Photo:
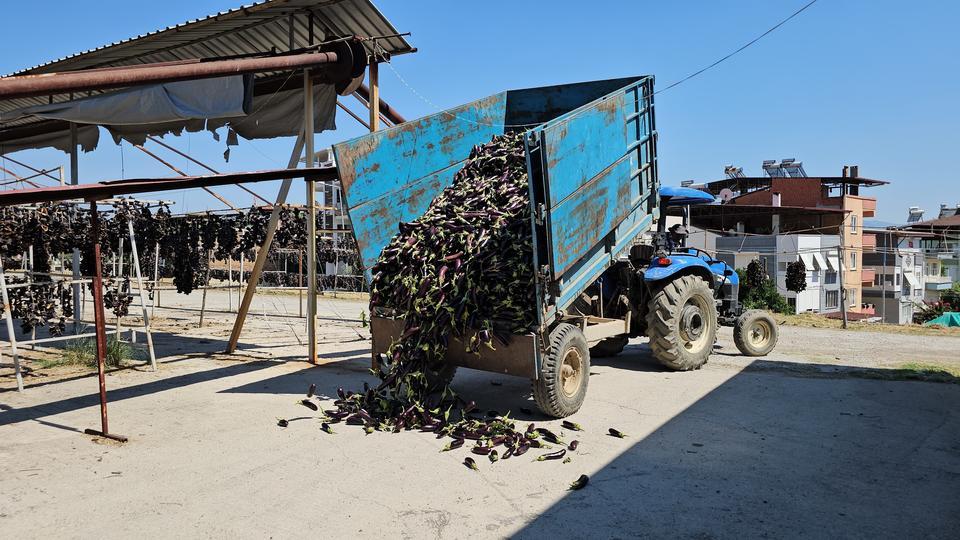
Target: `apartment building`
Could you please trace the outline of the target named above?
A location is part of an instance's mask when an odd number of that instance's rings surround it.
[[[954,282],[960,282],[960,216],[955,208],[949,208],[944,205],[940,208],[942,217],[931,220],[915,222],[897,229],[901,231],[920,235],[920,247],[923,253],[926,278],[925,299],[932,301],[938,300],[941,292],[950,288]],[[953,211],[953,215],[949,215],[949,211]]]
[[[915,309],[924,298],[926,281],[926,268],[922,247],[923,233],[915,233],[893,229],[873,229],[869,231],[877,239],[876,250],[864,252],[863,259],[864,270],[874,275],[873,283],[864,285],[863,292],[864,301],[875,305],[875,314],[890,324],[907,324],[912,322]]]
[[[778,292],[785,297],[796,313],[812,312],[819,313],[838,312],[840,307],[840,292],[839,273],[842,269],[837,249],[841,238],[837,235],[801,234],[723,236],[716,239],[717,258],[736,268],[743,268],[753,260],[760,260],[767,274],[776,280]],[[788,290],[786,286],[787,265],[802,259],[806,268],[806,289],[798,293]]]
[[[786,231],[784,225],[785,216],[790,218],[792,233],[810,232],[841,237],[843,249],[843,279],[847,311],[873,313],[873,307],[863,299],[863,287],[872,285],[875,279],[873,268],[864,268],[863,255],[876,247],[876,236],[863,230],[864,219],[874,217],[876,210],[876,198],[860,195],[862,189],[885,185],[889,182],[860,177],[858,166],[844,167],[840,177],[807,177],[800,164],[792,160],[783,160],[782,164],[770,161],[763,164],[766,177],[745,177],[739,169],[726,168],[728,179],[705,183],[703,189],[721,198],[724,202],[720,207],[728,216],[735,214],[737,206],[749,207],[753,213],[759,208],[768,208],[776,218],[770,221],[769,230],[753,230],[744,223],[737,223],[735,233],[779,234]],[[808,226],[806,230],[796,228],[804,223]]]

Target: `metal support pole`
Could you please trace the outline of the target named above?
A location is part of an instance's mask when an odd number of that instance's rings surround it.
[[[303,308],[303,251],[298,250],[298,295],[299,317],[304,317]]]
[[[231,290],[232,284],[232,259],[228,254],[227,259],[228,280],[227,281],[228,311],[231,312],[233,311],[233,299]]]
[[[71,185],[79,185],[78,157],[79,147],[77,125],[74,123],[70,123],[70,135],[71,139],[70,152],[70,181]],[[74,306],[73,307],[74,333],[78,335],[81,331],[82,311],[83,303],[81,295],[82,288],[80,284],[74,284],[73,289]],[[72,272],[74,281],[80,279],[80,251],[74,248],[72,256]]]
[[[154,297],[151,308],[151,315],[155,314],[156,307],[159,307],[160,287],[159,268],[159,243],[157,242],[154,249],[154,266],[153,273],[154,293]]]
[[[103,287],[100,246],[99,241],[99,217],[96,201],[91,201],[91,235],[94,240],[92,247],[92,255],[94,267],[93,284],[93,302],[96,333],[96,346],[100,404],[101,422],[101,430],[86,429],[85,433],[126,442],[126,437],[110,434],[108,423],[106,386],[105,381],[105,364],[107,351],[106,320],[103,297]]]
[[[124,240],[121,235],[118,239],[118,253],[116,257],[117,265],[115,276],[118,295],[122,292],[122,278],[124,274],[123,266],[124,246]],[[117,339],[119,342],[122,332],[122,317],[117,314],[116,325]]]
[[[2,258],[0,256],[0,292],[2,292],[2,299],[7,329],[11,346],[16,380],[18,392],[24,392],[21,366],[19,358],[12,313],[12,309],[9,300],[5,275],[3,271]]]
[[[133,225],[132,221],[128,221],[128,230],[131,246],[132,261],[138,286],[140,302],[141,306],[149,356],[152,370],[156,372],[157,366],[155,352],[150,324],[150,316],[148,312],[139,258],[138,247],[136,243]]]
[[[280,210],[285,203],[292,181],[291,179],[284,179],[278,192],[276,203],[272,209],[270,219],[268,223],[264,242],[259,252],[253,268],[250,282],[254,284],[258,281],[277,228],[279,221]],[[245,291],[238,307],[238,313],[231,334],[226,352],[231,353],[235,351],[244,322],[255,292],[255,285]],[[288,165],[289,170],[297,167],[302,152],[305,138],[302,130],[294,146]],[[242,290],[242,279],[243,275],[241,258],[240,278],[238,280],[240,290]]]
[[[317,216],[316,193],[316,183],[312,180],[306,180],[307,221],[307,263],[308,267],[307,315],[308,361],[313,364],[317,364],[316,335],[317,278],[316,237],[316,220]],[[314,164],[314,124],[313,101],[313,86],[308,69],[304,71],[304,127],[306,167],[312,168]]]

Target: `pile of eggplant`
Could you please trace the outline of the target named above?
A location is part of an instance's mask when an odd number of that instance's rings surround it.
[[[512,334],[531,332],[536,326],[528,183],[522,134],[507,134],[475,148],[451,185],[433,200],[422,218],[400,225],[400,231],[384,249],[373,271],[370,306],[373,313],[403,319],[404,332],[379,360],[379,385],[354,392],[338,389],[333,408],[322,410],[322,431],[333,434],[332,424],[358,425],[368,433],[413,430],[435,433],[438,439],[449,440],[441,451],[462,449],[472,454],[464,459],[465,466],[476,471],[478,458],[493,462],[523,455],[532,449],[539,450],[533,461],[570,461],[579,441],[566,442],[562,435],[531,423],[521,428],[509,413],[479,413],[474,402],[460,398],[449,386],[432,375],[443,372],[446,351],[455,335],[471,353],[508,344]],[[318,412],[321,408],[311,400],[313,388],[301,404]],[[580,432],[578,424],[564,421],[563,428]]]

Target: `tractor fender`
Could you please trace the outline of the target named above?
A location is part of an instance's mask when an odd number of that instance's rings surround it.
[[[700,277],[713,289],[717,284],[714,273],[709,266],[702,258],[693,256],[671,256],[671,264],[663,266],[651,266],[646,268],[643,274],[644,281],[648,283],[671,279],[671,280],[684,275],[695,275]]]

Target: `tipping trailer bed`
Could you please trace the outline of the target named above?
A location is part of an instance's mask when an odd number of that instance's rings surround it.
[[[524,130],[531,199],[537,291],[539,332],[514,338],[509,346],[468,355],[455,341],[449,348],[447,361],[460,366],[538,379],[545,337],[577,297],[601,275],[637,236],[649,230],[658,215],[658,185],[652,75],[507,91],[333,146],[348,211],[367,278],[383,247],[398,233],[398,224],[421,217],[434,197],[450,184],[472,148],[508,131]],[[586,317],[578,321],[590,342],[627,332],[630,321]],[[374,357],[385,350],[401,332],[402,321],[371,315]]]

